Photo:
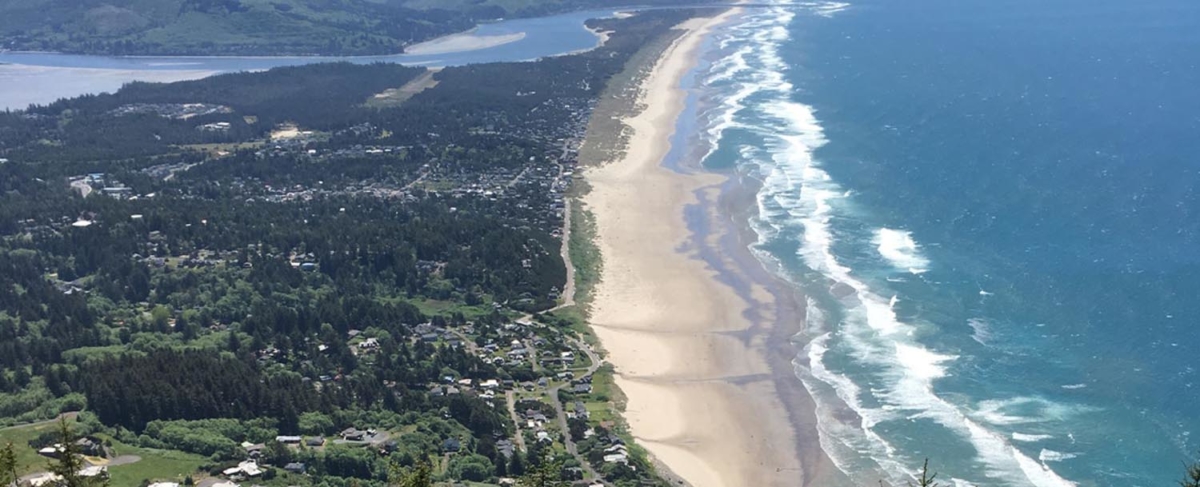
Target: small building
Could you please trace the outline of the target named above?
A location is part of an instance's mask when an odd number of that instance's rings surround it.
[[[443,452],[448,453],[458,453],[461,449],[461,442],[456,438],[449,438],[443,441],[442,448]]]
[[[326,440],[322,437],[311,437],[304,443],[309,447],[321,447],[325,445]]]
[[[226,477],[244,476],[250,478],[256,477],[262,475],[263,472],[255,461],[245,461],[238,464],[237,466],[226,469],[222,472]]]
[[[306,468],[306,464],[298,462],[293,462],[285,465],[284,470],[291,473],[300,474],[305,474],[307,469]]]
[[[301,443],[302,439],[300,436],[278,436],[274,439],[280,443],[290,445],[297,445]]]
[[[357,428],[350,427],[342,430],[342,439],[349,441],[362,441],[362,437],[366,437],[367,432],[361,431]]]

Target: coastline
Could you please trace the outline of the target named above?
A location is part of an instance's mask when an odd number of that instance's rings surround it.
[[[616,381],[629,400],[624,414],[637,441],[674,473],[694,486],[809,485],[831,465],[819,448],[811,399],[794,373],[795,346],[789,341],[802,321],[803,306],[796,305],[795,290],[778,286],[746,248],[748,227],[734,223],[749,209],[745,194],[727,174],[663,168],[677,122],[688,100],[680,82],[696,65],[708,32],[741,12],[736,7],[712,18],[698,18],[679,26],[685,32],[662,54],[640,86],[642,110],[624,121],[631,130],[625,153],[603,167],[587,169],[586,178],[592,189],[583,200],[595,217],[603,265],[590,320],[617,371]]]

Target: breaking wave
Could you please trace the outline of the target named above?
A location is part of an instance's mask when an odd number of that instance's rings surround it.
[[[804,288],[821,287],[827,300],[808,299],[809,341],[795,363],[797,373],[816,401],[821,445],[837,467],[858,484],[884,479],[902,485],[917,469],[921,459],[907,456],[892,434],[895,427],[920,421],[932,430],[972,446],[981,472],[953,472],[955,485],[974,485],[985,482],[1042,487],[1059,487],[1076,485],[1056,474],[1046,463],[1064,459],[1031,458],[1013,445],[1041,440],[1040,436],[1004,432],[998,426],[1037,421],[1009,414],[1003,402],[983,404],[973,411],[938,395],[934,383],[951,375],[959,356],[930,348],[919,340],[929,324],[906,322],[897,315],[897,296],[872,286],[841,260],[834,249],[851,237],[838,233],[835,222],[856,217],[847,207],[854,193],[838,185],[813,154],[828,141],[813,108],[794,100],[795,89],[786,76],[790,68],[780,55],[780,48],[789,38],[788,27],[798,13],[790,8],[755,9],[739,23],[717,35],[717,47],[723,55],[700,80],[705,88],[720,93],[719,104],[706,113],[701,127],[709,145],[706,160],[724,147],[736,147],[739,169],[751,171],[761,182],[756,220],[752,224],[760,237],[756,255],[770,254],[763,246],[789,244],[803,265],[821,276],[814,279],[792,279]],[[893,268],[909,274],[924,274],[933,266],[909,231],[877,227],[871,239],[879,256]],[[989,338],[985,323],[973,324],[977,341],[985,344]],[[826,16],[846,7],[813,8],[813,13]]]

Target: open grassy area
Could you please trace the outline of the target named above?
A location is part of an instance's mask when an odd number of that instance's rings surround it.
[[[46,470],[49,460],[45,457],[38,455],[36,451],[29,446],[29,441],[46,432],[54,431],[57,426],[56,421],[48,421],[32,424],[0,429],[0,445],[6,445],[12,442],[16,454],[18,474],[23,475]]]
[[[402,104],[409,99],[422,91],[435,87],[439,83],[435,76],[441,68],[434,68],[428,70],[424,73],[401,87],[389,89],[373,96],[365,102],[365,106],[373,108],[393,108]]]
[[[194,473],[202,465],[208,461],[207,457],[176,451],[141,448],[125,444],[102,435],[97,436],[112,441],[113,456],[130,455],[140,457],[140,461],[109,467],[113,487],[135,487],[141,484],[143,480],[171,480],[181,482],[186,476]],[[23,476],[29,474],[48,470],[51,460],[40,455],[29,445],[30,441],[45,433],[57,431],[58,421],[51,420],[32,424],[0,429],[0,445],[13,444],[17,460],[18,474]]]
[[[203,456],[176,451],[141,448],[127,445],[113,440],[113,447],[115,455],[132,455],[140,457],[140,461],[133,463],[109,468],[112,487],[135,487],[139,485],[145,480],[155,481],[160,480],[168,480],[182,483],[186,476],[194,474],[208,459]]]
[[[571,235],[568,244],[568,250],[571,261],[575,268],[575,298],[578,306],[586,310],[591,301],[594,288],[599,282],[601,275],[602,258],[598,247],[595,242],[596,234],[596,225],[594,216],[577,200],[571,207]]]

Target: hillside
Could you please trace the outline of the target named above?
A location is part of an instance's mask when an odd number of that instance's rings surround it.
[[[0,0],[0,49],[124,55],[350,55],[394,54],[408,45],[470,28],[479,22],[498,18],[533,16],[578,8],[622,4],[613,0]]]

